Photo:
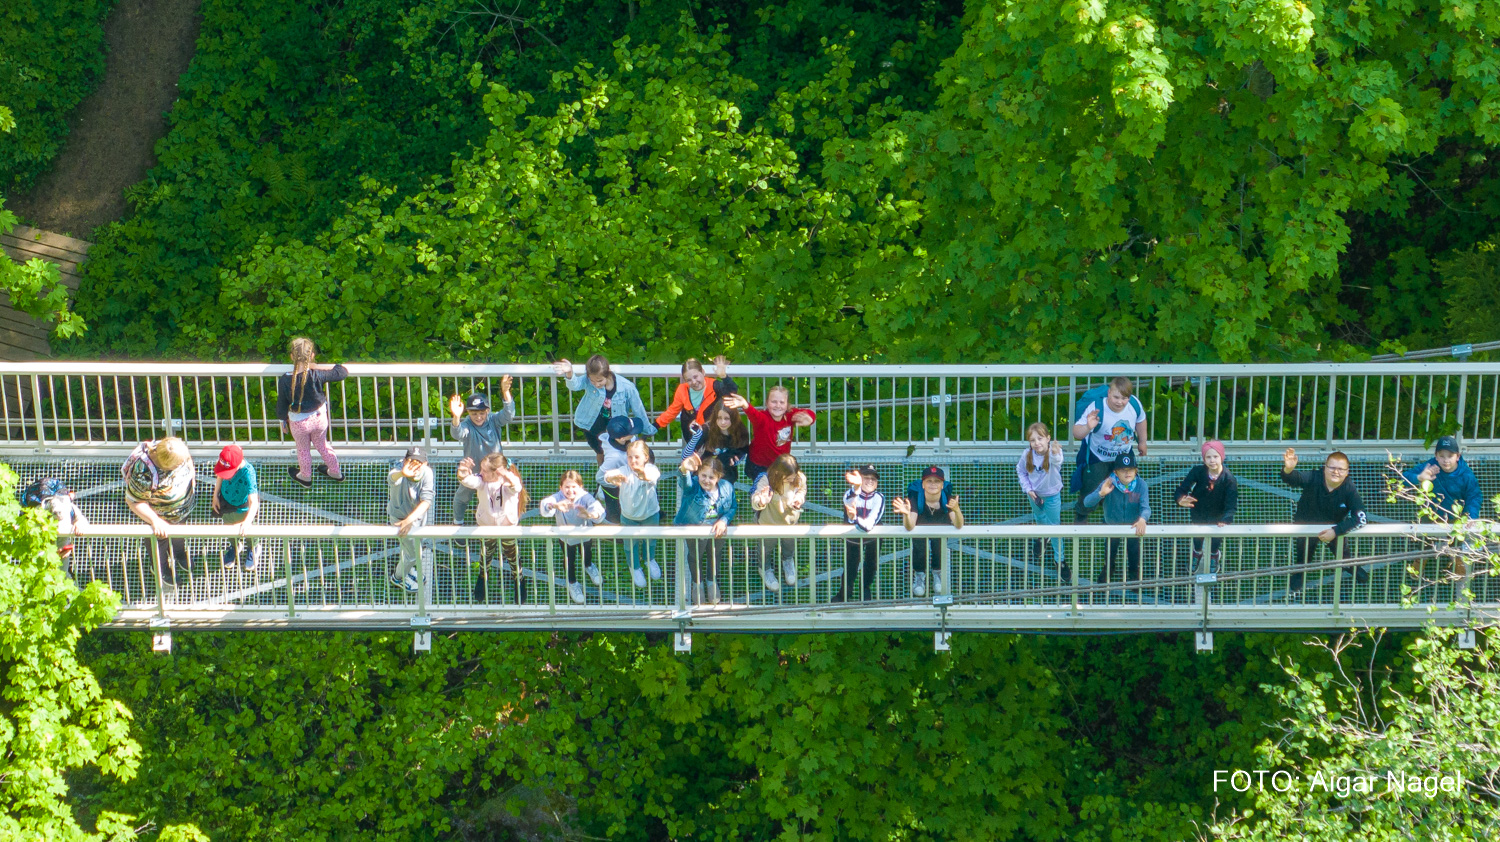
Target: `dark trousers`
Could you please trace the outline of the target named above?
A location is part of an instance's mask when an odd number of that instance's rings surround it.
[[[1126,573],[1126,581],[1136,581],[1140,579],[1140,566],[1142,539],[1138,538],[1110,538],[1107,544],[1105,569],[1107,578],[1113,580],[1113,573],[1116,568],[1116,561],[1118,549],[1122,542],[1124,545],[1127,558]]]
[[[914,540],[912,544],[912,569],[914,573],[927,573],[929,568],[929,558],[932,569],[939,574],[942,570],[942,541],[946,539],[932,538]]]
[[[604,484],[601,488],[600,499],[605,510],[605,523],[619,525],[621,521],[621,512],[619,492],[619,487],[611,484]]]
[[[856,599],[867,600],[876,597],[874,585],[878,566],[878,539],[871,538],[845,539],[845,559],[842,595],[844,599],[852,600]],[[856,583],[862,581],[863,588],[856,591]]]
[[[695,538],[686,540],[687,559],[694,576],[694,581],[699,583],[717,581],[718,565],[721,560],[728,562],[730,557],[727,539],[721,538]],[[706,560],[706,575],[703,568]]]
[[[166,539],[155,539],[158,562],[162,583],[175,586],[177,583],[177,567],[187,570],[191,565],[184,537],[174,537]],[[150,556],[152,538],[145,538],[143,542],[143,552]]]
[[[594,540],[587,540],[579,544],[570,544],[564,543],[565,569],[567,581],[571,584],[578,581],[577,573],[580,556],[584,567],[594,563]]]
[[[747,458],[744,463],[746,467],[747,483],[753,487],[759,477],[767,472],[769,466],[762,466]]]
[[[1085,506],[1084,501],[1087,496],[1095,491],[1112,472],[1113,467],[1111,462],[1090,461],[1083,473],[1081,488],[1074,506],[1074,524],[1081,524],[1086,523],[1093,509]]]
[[[1301,537],[1293,539],[1293,563],[1300,565],[1309,563],[1315,559],[1317,547],[1322,543],[1317,537]],[[1304,572],[1298,571],[1289,575],[1289,589],[1293,591],[1301,590],[1304,583]],[[1336,540],[1330,546],[1330,552],[1334,543],[1339,545],[1337,558],[1342,559],[1348,557],[1349,547],[1347,543]],[[1361,581],[1365,580],[1368,575],[1362,568],[1356,571],[1356,578]]]
[[[504,539],[488,539],[481,542],[481,563],[478,576],[473,587],[473,601],[477,603],[486,601],[491,567],[501,568],[501,558],[515,574],[517,591],[517,602],[524,602],[524,583],[519,574],[520,570],[517,541],[514,537]]]

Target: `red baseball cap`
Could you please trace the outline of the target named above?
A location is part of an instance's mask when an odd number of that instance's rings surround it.
[[[234,476],[245,462],[241,446],[231,444],[222,449],[214,467],[214,473],[220,480],[226,480]]]

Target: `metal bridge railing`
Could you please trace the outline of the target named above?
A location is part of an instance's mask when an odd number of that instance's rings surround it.
[[[709,628],[808,631],[860,628],[1215,628],[1327,628],[1360,623],[1413,627],[1428,621],[1469,622],[1476,605],[1464,603],[1466,587],[1482,607],[1494,607],[1500,582],[1488,576],[1454,578],[1454,560],[1441,554],[1448,530],[1441,526],[1373,525],[1325,546],[1315,540],[1320,527],[1284,525],[1210,527],[1152,526],[1141,541],[1139,578],[1130,578],[1123,543],[1135,537],[1127,527],[1009,526],[904,529],[884,526],[863,534],[847,526],[731,527],[716,547],[707,527],[428,527],[411,531],[421,551],[421,586],[412,594],[389,580],[401,551],[394,528],[385,526],[251,526],[246,537],[261,542],[260,564],[252,571],[220,565],[236,527],[178,526],[193,561],[185,567],[172,566],[143,524],[95,526],[76,539],[70,571],[81,584],[99,580],[123,597],[118,626],[138,626],[399,628],[435,625],[508,628],[659,629]],[[563,539],[588,538],[600,579],[576,570],[586,601],[577,605],[569,599]],[[868,581],[859,567],[846,581],[852,539],[874,542],[876,563]],[[656,560],[662,575],[636,588],[629,563],[632,544]],[[1221,561],[1215,572],[1192,567],[1195,540],[1221,539]],[[913,593],[914,549],[928,542],[930,570],[927,593]],[[1294,567],[1293,545],[1300,538],[1318,546],[1305,568]],[[721,597],[715,605],[695,600],[695,584],[712,579]],[[484,544],[514,539],[519,579],[499,547]],[[760,570],[772,558],[780,589],[769,590]],[[1348,575],[1340,554],[1359,560],[1359,579]],[[1290,576],[1300,569],[1305,587],[1294,591]],[[1050,548],[1054,538],[1062,545],[1062,568]],[[784,575],[787,561],[795,566],[795,584]],[[1112,543],[1119,553],[1112,566],[1105,557]],[[700,563],[688,562],[695,544]]]
[[[800,452],[974,452],[1019,445],[1032,422],[1049,423],[1057,437],[1067,439],[1076,397],[1116,375],[1131,376],[1148,415],[1151,447],[1182,449],[1207,437],[1262,450],[1299,446],[1366,452],[1418,449],[1438,435],[1456,432],[1470,449],[1500,449],[1500,363],[1382,363],[1378,364],[985,366],[865,365],[734,365],[730,370],[748,399],[761,406],[770,385],[786,385],[793,405],[818,410],[818,424],[798,431]],[[168,430],[205,449],[233,442],[251,449],[284,451],[293,445],[274,415],[276,377],[287,365],[152,363],[6,363],[0,363],[0,455],[47,453],[114,455]],[[571,423],[577,394],[543,365],[353,365],[349,379],[331,387],[331,440],[343,450],[386,453],[417,442],[449,451],[447,397],[481,388],[497,398],[500,376],[513,375],[518,418],[508,429],[508,446],[526,454],[585,455],[584,433]],[[619,365],[615,370],[635,381],[649,412],[664,410],[679,379],[677,365]]]

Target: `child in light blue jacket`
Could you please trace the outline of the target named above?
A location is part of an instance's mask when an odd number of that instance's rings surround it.
[[[584,395],[575,408],[573,424],[586,431],[586,441],[596,454],[596,462],[602,464],[604,458],[603,445],[600,439],[612,417],[622,416],[630,419],[637,435],[650,437],[657,431],[650,421],[638,391],[631,381],[613,373],[605,356],[597,354],[587,360],[584,373],[574,376],[572,363],[564,358],[553,364],[555,375],[565,378],[570,391],[583,391]]]
[[[720,558],[727,563],[730,557],[727,541],[724,536],[735,512],[734,486],[723,478],[724,468],[716,457],[710,456],[702,460],[696,455],[691,455],[679,466],[678,491],[678,509],[673,521],[675,525],[713,525],[713,538],[687,539],[687,561],[694,574],[694,601],[698,604],[719,604],[720,594],[716,579]],[[708,576],[702,576],[701,561],[705,555],[708,561]]]

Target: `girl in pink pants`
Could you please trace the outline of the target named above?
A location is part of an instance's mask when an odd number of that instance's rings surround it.
[[[349,373],[343,365],[319,365],[315,363],[315,347],[310,339],[300,337],[292,340],[288,348],[295,370],[279,376],[277,414],[283,424],[283,431],[291,433],[296,445],[298,465],[289,468],[290,478],[305,487],[311,487],[311,448],[316,447],[324,462],[317,471],[333,481],[344,481],[337,458],[326,438],[329,421],[328,403],[324,390],[324,385],[344,380]]]

